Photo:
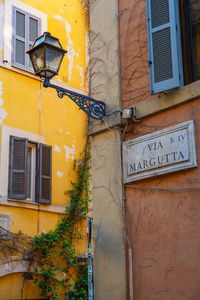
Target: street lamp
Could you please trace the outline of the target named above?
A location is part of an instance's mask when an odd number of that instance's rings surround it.
[[[45,87],[51,87],[55,89],[59,98],[63,98],[63,96],[68,96],[72,100],[89,116],[94,119],[102,120],[105,115],[105,110],[106,106],[104,102],[97,100],[92,98],[57,86],[50,83],[50,79],[57,75],[64,56],[67,51],[63,49],[58,39],[54,37],[48,32],[44,32],[44,34],[36,39],[34,43],[32,48],[27,51],[29,55],[36,75],[39,76],[44,80],[43,85]]]

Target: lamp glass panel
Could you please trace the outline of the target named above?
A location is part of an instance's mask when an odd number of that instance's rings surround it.
[[[47,35],[46,38],[46,42],[57,47],[61,48],[60,44],[58,40],[52,37]]]
[[[41,70],[45,68],[45,56],[44,47],[42,47],[38,49],[31,53],[30,57],[31,59],[32,64],[36,73],[40,72]]]
[[[57,51],[56,49],[48,48],[47,46],[45,50],[46,54],[46,68],[53,71],[51,72],[53,72],[57,73],[59,69],[60,65],[62,61],[63,55],[60,51]]]
[[[37,40],[35,42],[33,46],[34,47],[38,45],[44,41],[45,37],[44,35],[42,36]]]

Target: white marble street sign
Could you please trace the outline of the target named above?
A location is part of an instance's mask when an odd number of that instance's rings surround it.
[[[194,128],[193,121],[190,121],[171,127],[127,141],[123,143],[123,174],[125,183],[136,181],[141,179],[159,175],[184,169],[195,167],[197,166],[195,146],[194,135]]]

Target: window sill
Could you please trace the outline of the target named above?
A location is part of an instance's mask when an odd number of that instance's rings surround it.
[[[29,72],[22,69],[20,69],[16,67],[11,66],[9,63],[3,63],[1,60],[0,62],[0,67],[11,71],[28,77],[36,80],[40,82],[42,82],[42,80],[37,76],[32,73]],[[59,79],[51,79],[51,83],[58,86],[69,90],[75,92],[82,94],[86,96],[88,95],[88,92],[82,89],[77,88],[70,85],[64,82]]]
[[[137,119],[141,119],[149,116],[166,110],[171,108],[182,104],[196,99],[200,96],[200,80],[196,81],[183,87],[166,93],[167,94],[158,95],[155,97],[151,99],[139,104],[135,106],[136,111],[136,115],[135,118]]]
[[[60,214],[64,214],[67,206],[65,205],[55,205],[51,204],[51,205],[40,204],[24,200],[9,200],[0,202],[0,205],[15,207],[28,209],[40,211],[55,213]]]
[[[134,108],[136,112],[135,119],[139,120],[147,117],[164,111],[182,104],[200,98],[200,80],[199,80],[181,88],[155,96],[156,97],[147,100],[135,106],[129,108]],[[94,120],[90,120],[88,128],[88,135],[93,136],[99,134],[108,130],[108,129],[104,123],[95,122]],[[109,128],[115,128],[120,126],[123,124],[120,115],[109,117],[108,124]]]
[[[0,62],[0,67],[4,68],[17,73],[23,75],[27,76],[28,77],[32,78],[38,81],[41,81],[41,79],[37,76],[32,73],[29,72],[22,69],[20,69],[16,67],[11,66],[9,63]]]

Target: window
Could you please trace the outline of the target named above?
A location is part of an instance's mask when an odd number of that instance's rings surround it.
[[[3,16],[2,20],[0,20],[0,24],[2,24],[3,32],[3,38],[2,42],[3,48],[3,56],[2,61],[7,62],[3,64],[10,67],[13,66],[30,72],[34,72],[30,64],[28,55],[24,53],[33,44],[34,37],[39,35],[43,32],[47,31],[47,15],[41,11],[21,1],[17,0],[5,0],[3,6],[4,7]],[[0,60],[1,63],[1,57]]]
[[[176,88],[200,79],[200,28],[199,24],[200,18],[200,0],[184,0],[180,1],[180,6],[178,0],[147,0],[147,17],[148,29],[149,51],[150,78],[151,84],[151,94],[153,94]],[[180,11],[180,21],[179,18],[179,9]]]
[[[40,203],[50,204],[51,200],[51,146],[46,145],[38,143],[33,143],[29,141],[25,138],[10,136],[9,166],[9,173],[8,196],[9,199],[26,200],[32,201]]]
[[[184,58],[183,66],[184,74],[184,84],[188,84],[195,81],[200,79],[200,0],[184,0],[180,2],[180,18],[181,30],[182,50],[182,54]]]
[[[40,19],[22,10],[15,7],[13,7],[13,39],[12,43],[13,45],[12,50],[13,48],[12,59],[12,64],[17,67],[30,71],[34,70],[32,68],[31,62],[28,55],[26,55],[26,51],[31,48],[35,39],[41,34],[40,27],[40,23],[41,23]]]
[[[27,191],[27,199],[29,200],[34,199],[35,189],[35,185],[36,163],[36,145],[31,143],[28,143],[27,154],[27,158],[26,173]]]

